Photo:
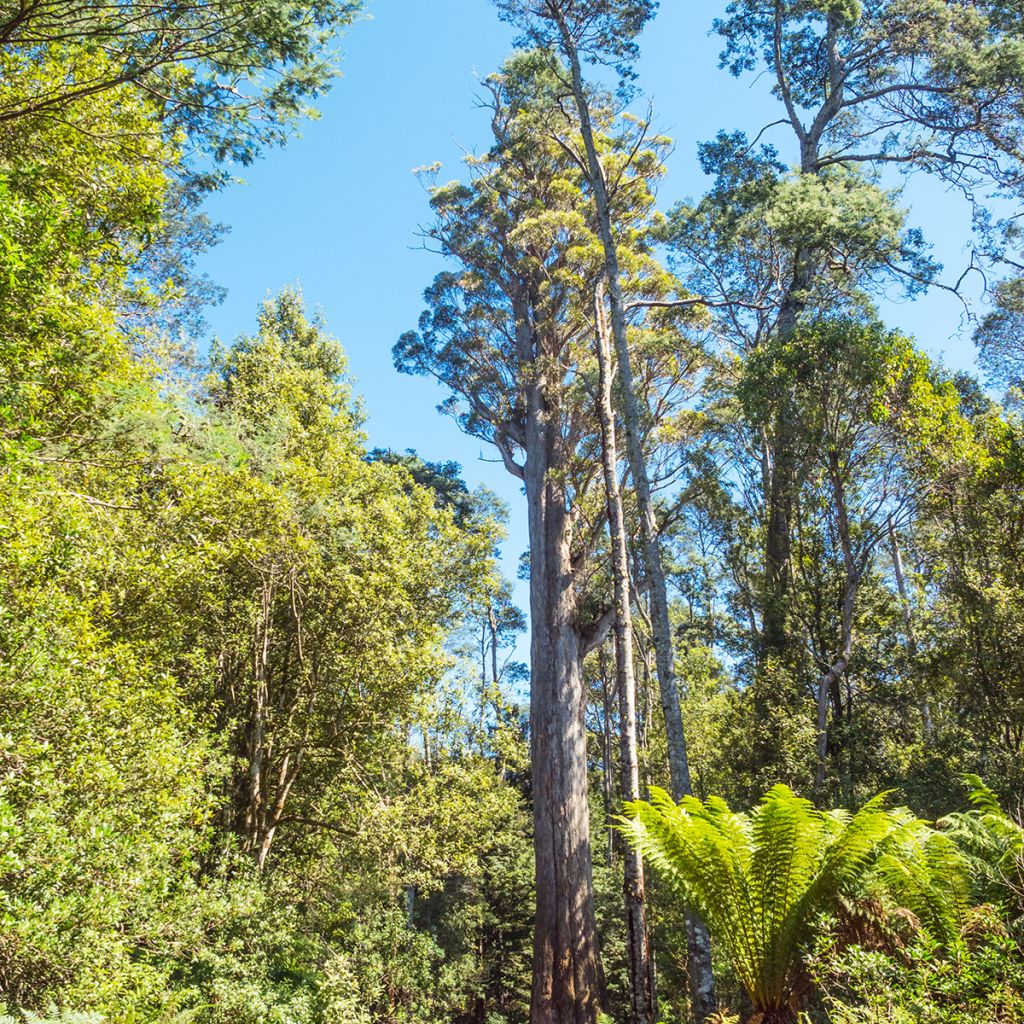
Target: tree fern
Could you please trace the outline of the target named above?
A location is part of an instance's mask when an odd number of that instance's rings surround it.
[[[896,843],[882,853],[874,867],[878,882],[901,907],[912,912],[933,940],[949,949],[956,947],[960,941],[970,904],[970,891],[968,866],[955,843],[947,836],[929,829],[916,829],[902,842]]]
[[[939,827],[955,844],[968,863],[973,884],[973,899],[977,902],[994,903],[1010,913],[1018,925],[1024,918],[1024,828],[1001,807],[995,795],[976,774],[963,777],[970,789],[969,796],[972,807],[970,811],[950,814],[938,822]]]
[[[918,859],[923,849],[916,839],[923,824],[903,813],[884,808],[885,795],[875,798],[854,814],[843,811],[820,812],[785,786],[777,784],[749,814],[736,814],[715,797],[703,803],[689,796],[677,806],[664,791],[654,790],[650,801],[627,804],[628,818],[619,826],[650,863],[677,888],[682,898],[699,912],[728,953],[738,977],[764,1021],[792,1019],[799,978],[799,953],[817,916],[833,908],[841,895],[858,887],[885,854],[892,860],[889,866],[894,873],[902,850],[913,848]]]

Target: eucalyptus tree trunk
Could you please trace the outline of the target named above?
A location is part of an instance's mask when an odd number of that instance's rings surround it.
[[[649,592],[660,696],[665,722],[672,794],[677,801],[692,791],[679,693],[674,671],[674,660],[665,575],[661,556],[660,541],[643,447],[639,403],[634,386],[618,257],[615,243],[607,185],[597,149],[578,50],[563,16],[556,18],[562,41],[562,49],[570,67],[571,83],[586,159],[588,183],[594,196],[598,231],[604,255],[605,280],[620,387],[628,460],[635,488]],[[699,1024],[716,1009],[709,939],[705,925],[692,915],[688,917],[689,974],[694,1015]]]
[[[602,437],[602,457],[607,503],[614,591],[616,676],[619,700],[621,789],[623,801],[636,801],[640,797],[637,725],[636,687],[628,546],[625,519],[618,477],[618,457],[615,418],[612,400],[612,363],[602,294],[599,290],[595,298],[596,347],[599,372],[597,403]],[[645,906],[644,868],[641,853],[629,847],[624,853],[624,891],[631,1000],[630,1021],[634,1024],[654,1024],[655,998]]]
[[[856,598],[863,575],[864,562],[855,556],[846,503],[846,496],[842,473],[836,455],[829,458],[829,474],[836,514],[837,528],[844,561],[844,591],[840,611],[840,651],[819,678],[817,692],[817,717],[816,762],[814,786],[818,799],[824,803],[827,797],[826,778],[826,761],[829,744],[828,719],[828,705],[829,695],[848,669],[853,649],[853,623]]]
[[[607,836],[606,855],[607,863],[610,867],[614,862],[615,834],[611,825],[614,803],[611,708],[612,696],[605,651],[603,644],[599,651],[599,667],[601,682],[602,710],[602,764],[603,802],[605,814]]]
[[[902,555],[894,522],[890,515],[887,522],[893,565],[904,618],[908,652],[911,661],[912,675],[915,680],[919,710],[921,716],[923,733],[926,743],[930,743],[934,740],[935,728],[929,701],[918,680],[918,675],[915,664],[918,649],[913,617],[913,608],[906,583]]]
[[[799,486],[797,461],[794,449],[796,428],[787,395],[776,396],[780,411],[770,443],[771,460],[769,489],[766,496],[763,613],[760,654],[785,660],[790,644],[787,623],[790,571],[793,502],[795,490]],[[773,37],[774,59],[778,90],[787,111],[787,117],[800,145],[800,173],[806,175],[820,175],[819,156],[820,139],[825,128],[838,111],[843,98],[843,77],[836,76],[834,43],[837,26],[831,13],[827,19],[829,44],[827,58],[831,94],[809,127],[804,127],[783,68],[784,28],[780,8],[776,5]],[[794,334],[807,303],[809,291],[819,271],[815,253],[799,246],[793,252],[792,272],[784,291],[776,324],[776,335],[786,339]]]
[[[480,677],[479,702],[477,710],[478,720],[478,752],[481,757],[485,755],[486,747],[485,737],[486,729],[486,718],[488,687],[487,672],[487,622],[481,622],[479,647],[480,653]],[[494,616],[489,601],[487,609],[489,615]]]
[[[530,386],[523,476],[527,495],[530,551],[531,667],[530,735],[533,790],[536,901],[530,1024],[595,1024],[599,1013],[603,988],[592,890],[585,715],[586,698],[582,670],[582,640],[578,626],[571,547],[572,525],[564,481],[566,462],[565,443],[539,382]]]
[[[769,443],[768,489],[766,494],[764,564],[765,579],[764,583],[760,653],[762,657],[773,656],[784,661],[790,649],[790,637],[787,623],[791,569],[792,524],[794,500],[801,481],[799,461],[796,451],[798,425],[789,395],[773,395],[778,410]],[[776,323],[776,332],[780,338],[792,337],[798,329],[799,319],[805,308],[807,295],[814,282],[817,267],[811,253],[798,249],[794,252],[792,274],[786,286]],[[815,165],[816,158],[805,155],[805,160]]]

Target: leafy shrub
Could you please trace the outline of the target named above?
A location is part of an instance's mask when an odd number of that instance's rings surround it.
[[[1020,948],[1004,934],[989,933],[972,948],[965,948],[957,957],[951,957],[926,937],[896,953],[854,945],[844,948],[836,947],[834,934],[825,931],[808,960],[808,969],[820,992],[821,1008],[831,1024],[1018,1024],[1024,1020],[1024,961]]]
[[[0,1013],[0,1024],[104,1024],[104,1018],[98,1014],[52,1009],[42,1015],[27,1010],[17,1017]]]

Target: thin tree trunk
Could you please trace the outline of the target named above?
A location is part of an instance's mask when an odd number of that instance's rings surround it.
[[[638,746],[641,753],[642,783],[641,795],[643,799],[649,799],[651,782],[650,769],[650,739],[652,723],[651,708],[651,668],[649,654],[642,644],[638,646],[643,672],[643,683],[639,690],[640,700]]]
[[[826,761],[829,743],[828,726],[828,704],[830,694],[848,668],[853,648],[853,621],[856,599],[864,569],[855,557],[847,511],[842,473],[836,458],[833,454],[829,461],[829,472],[837,520],[837,529],[844,558],[845,588],[840,612],[841,618],[840,652],[819,679],[817,693],[817,724],[815,790],[820,802],[826,799]]]
[[[257,870],[263,872],[276,834],[277,827],[283,817],[289,794],[299,774],[305,746],[300,746],[293,760],[291,754],[285,755],[279,773],[276,798],[273,809],[265,826],[257,855]]]
[[[244,821],[244,848],[258,860],[265,801],[265,782],[266,742],[265,731],[267,708],[269,701],[270,639],[273,604],[276,587],[273,569],[268,580],[264,580],[261,597],[261,613],[254,644],[254,684],[251,701],[250,720],[247,741],[248,759],[247,799]]]
[[[784,661],[787,655],[789,642],[787,623],[791,544],[792,495],[794,483],[791,449],[791,430],[783,415],[777,422],[773,441],[764,553],[764,589],[762,601],[761,659],[772,657]]]
[[[829,667],[819,678],[817,690],[816,747],[816,758],[814,788],[819,802],[824,803],[827,797],[826,776],[827,758],[829,747],[828,712],[829,694],[845,672],[849,662],[848,647]]]
[[[492,698],[497,701],[499,678],[498,657],[498,630],[497,619],[492,602],[488,602],[488,622],[490,633],[492,682]]]
[[[602,457],[608,512],[608,520],[614,588],[616,675],[619,699],[621,784],[623,801],[637,801],[640,795],[637,738],[636,688],[628,547],[624,512],[618,478],[618,458],[614,411],[612,403],[612,365],[604,313],[604,299],[599,289],[595,297],[596,343],[599,377],[597,402],[602,438]],[[654,995],[645,907],[643,856],[633,848],[624,852],[624,891],[629,965],[632,1024],[654,1024]]]
[[[605,276],[621,394],[628,458],[635,489],[649,587],[658,679],[665,724],[673,796],[677,801],[692,791],[679,694],[674,673],[674,661],[665,577],[649,479],[642,444],[640,411],[633,380],[617,251],[611,224],[611,211],[607,187],[595,140],[578,50],[563,16],[558,16],[558,24],[571,74],[572,88],[587,161],[587,178],[595,199],[599,235],[605,259]],[[702,922],[694,920],[690,929],[689,966],[694,1015],[699,1024],[716,1009],[709,937]]]
[[[611,688],[609,681],[609,674],[604,647],[599,649],[599,668],[601,680],[602,700],[602,773],[604,810],[607,827],[607,863],[610,867],[614,862],[615,834],[611,826],[611,820],[614,804],[613,760],[612,755]]]
[[[901,601],[908,647],[909,661],[914,678],[914,687],[917,692],[918,705],[922,721],[922,728],[926,743],[930,743],[934,738],[935,730],[929,700],[916,679],[916,666],[917,642],[913,619],[913,609],[905,579],[902,555],[892,517],[890,516],[887,523],[896,582]]]
[[[488,625],[486,621],[481,624],[480,649],[480,688],[478,714],[478,740],[480,757],[484,755],[486,748],[485,738],[486,724],[486,711],[488,684],[487,677],[487,635]],[[493,617],[493,611],[489,601],[487,610],[489,619]]]

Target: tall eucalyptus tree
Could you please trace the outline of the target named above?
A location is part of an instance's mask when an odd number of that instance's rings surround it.
[[[597,1012],[599,980],[590,888],[590,842],[587,815],[582,657],[604,637],[617,618],[592,555],[604,544],[608,503],[601,461],[602,434],[593,403],[595,294],[604,286],[605,267],[594,204],[583,168],[573,154],[562,105],[563,68],[549,51],[535,50],[510,58],[501,74],[490,79],[495,145],[484,157],[470,160],[472,182],[432,188],[435,223],[426,233],[460,269],[439,275],[429,290],[419,332],[403,336],[394,352],[400,370],[434,376],[452,393],[445,406],[465,430],[496,445],[507,469],[525,484],[530,530],[531,646],[531,718],[538,891],[533,1002],[534,1021],[590,1021]],[[677,284],[650,256],[646,244],[661,142],[647,139],[647,130],[601,106],[593,119],[605,160],[632,185],[616,194],[613,210],[625,263],[623,286],[636,301],[657,302],[676,290]],[[634,339],[641,357],[636,388],[646,397],[656,389],[661,403],[643,424],[643,445],[662,419],[677,409],[690,362],[680,356],[679,313],[665,311],[663,329]]]
[[[537,898],[531,1019],[538,1024],[593,1024],[600,1010],[602,982],[593,903],[582,657],[607,630],[610,620],[587,621],[579,600],[579,587],[589,551],[599,532],[589,537],[582,509],[599,481],[591,461],[579,456],[595,445],[592,408],[575,378],[591,336],[579,286],[582,272],[572,245],[584,224],[576,169],[553,143],[539,142],[530,129],[538,107],[553,101],[550,62],[535,53],[514,58],[492,80],[494,146],[484,158],[471,162],[472,180],[433,188],[431,203],[436,220],[426,233],[459,268],[439,275],[426,293],[428,306],[417,334],[405,334],[395,349],[396,364],[402,371],[432,375],[452,393],[445,406],[467,432],[495,444],[509,472],[523,482],[526,491],[530,544],[531,682],[530,712]]]
[[[584,61],[610,68],[619,77],[621,94],[628,94],[627,82],[634,76],[633,66],[638,50],[635,39],[657,9],[654,0],[495,0],[504,19],[517,26],[531,44],[558,54],[565,64],[564,85],[572,98],[576,123],[571,134],[579,139],[579,150],[575,155],[594,200],[612,337],[616,353],[627,453],[635,489],[650,601],[659,690],[665,720],[673,794],[678,798],[691,793],[692,788],[674,659],[667,590],[654,502],[642,439],[644,414],[634,384],[627,325],[629,312],[623,293],[623,277],[613,215],[616,191],[622,184],[624,175],[610,172],[592,123],[592,92],[583,74]],[[697,1017],[700,1021],[714,1010],[714,985],[707,934],[699,923],[692,924],[690,974]]]

